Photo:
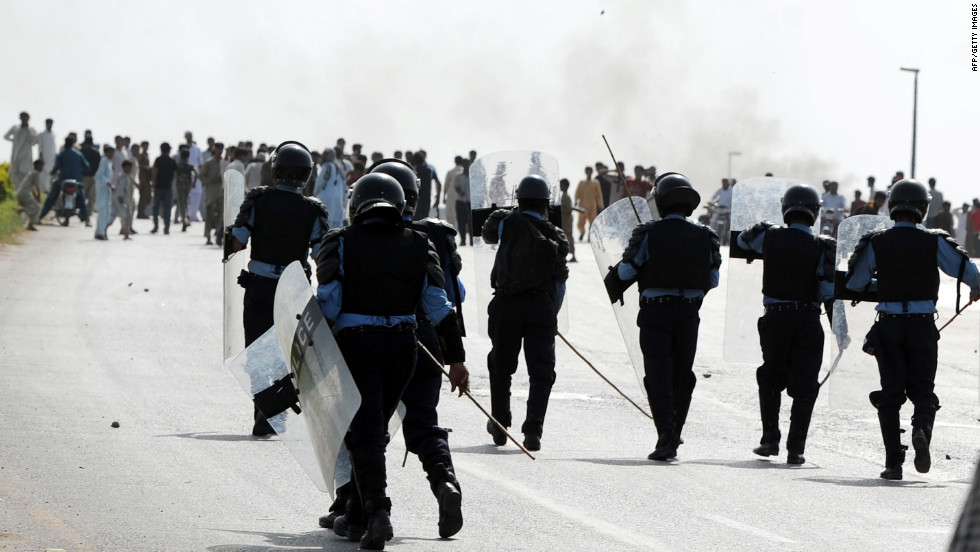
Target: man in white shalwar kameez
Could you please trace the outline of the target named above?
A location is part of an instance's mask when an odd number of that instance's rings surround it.
[[[38,135],[37,141],[40,157],[44,163],[44,169],[40,174],[39,179],[39,183],[42,193],[47,193],[50,188],[50,172],[54,165],[57,154],[56,138],[52,130],[53,124],[53,120],[49,118],[45,122],[46,129]]]
[[[115,210],[116,216],[120,219],[121,233],[125,240],[129,240],[132,233],[133,207],[133,193],[135,186],[135,182],[133,176],[133,163],[129,160],[125,160],[122,164],[120,172],[113,176],[113,183],[112,200]]]
[[[330,228],[340,228],[344,226],[347,212],[347,202],[348,188],[341,168],[336,161],[336,154],[334,150],[328,149],[323,152],[323,161],[314,186],[314,194],[326,207],[328,214],[328,224]]]
[[[96,240],[107,240],[106,230],[112,221],[112,181],[113,177],[112,158],[116,149],[106,144],[103,149],[104,153],[95,175],[96,206],[98,207],[98,216],[95,234]]]
[[[188,198],[188,213],[191,221],[197,222],[203,219],[203,212],[199,218],[203,190],[201,181],[198,177],[195,181]],[[196,174],[199,174],[204,161],[201,150],[193,140],[193,136],[190,130],[185,133],[185,139],[190,151],[190,156],[187,162],[194,167]]]
[[[11,182],[19,184],[31,172],[33,163],[33,147],[37,140],[37,132],[29,126],[29,114],[23,111],[20,115],[21,123],[10,128],[4,136],[6,140],[13,142],[10,160],[10,172]]]

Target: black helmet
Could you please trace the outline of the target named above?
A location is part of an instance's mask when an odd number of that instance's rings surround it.
[[[534,175],[530,175],[523,178],[518,185],[516,192],[516,199],[537,199],[550,200],[551,196],[549,186],[546,180],[540,176]]]
[[[387,158],[379,161],[370,167],[368,173],[377,173],[386,174],[392,177],[401,185],[405,198],[405,205],[402,211],[402,215],[413,215],[417,205],[419,197],[418,188],[419,180],[415,171],[409,164],[402,160],[391,158]]]
[[[305,186],[313,169],[313,161],[310,151],[301,143],[294,141],[287,141],[280,144],[273,153],[271,159],[271,167],[272,175],[278,184],[299,187]]]
[[[349,208],[350,221],[355,224],[361,221],[368,215],[372,217],[380,217],[394,223],[401,222],[402,211],[405,205],[405,197],[401,186],[397,180],[387,174],[377,173],[369,173],[358,180],[353,184]]]
[[[686,217],[690,215],[700,202],[700,196],[685,176],[675,172],[662,173],[655,181],[654,198],[658,210],[662,216],[671,211],[683,211]]]
[[[811,227],[818,217],[822,201],[817,191],[808,185],[804,184],[790,186],[784,194],[781,201],[781,209],[784,222],[786,222],[786,217],[791,213],[802,213],[808,217],[809,223]]]
[[[904,211],[914,214],[917,218],[917,222],[921,222],[928,210],[931,198],[925,186],[916,180],[912,179],[904,179],[897,182],[892,186],[888,196],[888,209],[890,217],[894,220],[896,213]]]

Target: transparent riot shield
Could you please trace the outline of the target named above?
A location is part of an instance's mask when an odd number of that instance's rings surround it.
[[[803,182],[794,179],[765,177],[756,177],[741,181],[732,189],[731,228],[731,239],[726,280],[727,291],[723,356],[726,362],[745,363],[758,365],[763,362],[757,327],[757,320],[764,314],[762,288],[763,263],[761,259],[750,261],[738,257],[739,250],[735,242],[735,235],[765,220],[782,225],[781,200],[786,188]]]
[[[273,382],[289,375],[289,373],[274,328],[270,328],[267,332],[225,365],[250,398],[259,392],[271,386]],[[289,409],[277,415],[266,418],[304,471],[319,490],[332,493],[334,488],[325,483],[323,472],[319,466],[307,421],[308,411],[297,414]]]
[[[223,357],[226,361],[241,352],[245,347],[243,320],[244,289],[236,281],[248,262],[249,254],[248,249],[235,253],[226,260],[223,265]],[[231,225],[237,217],[245,195],[245,184],[243,174],[230,169],[223,174],[224,200],[223,213],[225,225]],[[229,243],[224,247],[230,247]]]
[[[590,242],[601,277],[605,277],[610,268],[622,260],[622,255],[636,226],[654,220],[644,199],[635,197],[617,201],[599,213],[590,230]],[[622,334],[633,366],[645,397],[643,356],[640,347],[637,320],[639,312],[639,292],[635,284],[625,291],[623,304],[615,303],[611,306]],[[630,206],[630,200],[637,210]]]
[[[308,433],[324,481],[334,481],[336,463],[349,425],[360,404],[360,395],[327,323],[321,312],[301,264],[293,261],[282,274],[277,288],[274,308],[275,332],[284,355],[295,378],[301,406],[307,421]]]
[[[476,275],[476,291],[479,332],[484,336],[488,336],[488,306],[493,294],[490,277],[498,245],[484,243],[477,225],[482,225],[493,207],[508,209],[516,207],[515,193],[520,182],[525,176],[534,175],[543,177],[549,184],[551,191],[551,205],[560,205],[559,177],[557,160],[545,153],[528,151],[514,151],[489,154],[476,160],[470,170],[470,193],[473,212],[472,220],[476,237],[474,241],[474,268]],[[568,326],[568,310],[566,300],[558,314],[558,330],[566,333]]]
[[[865,410],[870,407],[869,393],[881,388],[876,359],[862,351],[863,339],[874,323],[877,315],[874,302],[859,302],[855,304],[848,300],[838,300],[837,303],[844,306],[845,318],[835,317],[835,332],[847,334],[853,345],[843,350],[839,363],[834,373],[828,378],[830,407],[837,409]],[[848,268],[848,262],[862,236],[871,231],[888,229],[895,224],[888,217],[873,215],[858,215],[844,220],[838,227],[836,266],[838,277],[838,290],[843,284],[843,277]]]

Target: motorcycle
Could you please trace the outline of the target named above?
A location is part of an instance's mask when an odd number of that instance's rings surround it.
[[[53,207],[56,220],[63,226],[68,226],[70,217],[78,215],[79,206],[78,203],[78,189],[80,185],[76,180],[69,179],[61,182],[61,189]]]

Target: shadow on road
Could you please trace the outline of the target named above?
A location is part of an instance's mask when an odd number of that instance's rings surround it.
[[[740,469],[775,469],[798,470],[823,469],[821,467],[813,464],[795,465],[791,465],[779,460],[768,460],[761,458],[757,459],[737,461],[723,460],[713,460],[709,459],[703,460],[693,460],[684,463],[689,464],[696,464],[716,466],[722,466]]]
[[[904,480],[892,481],[879,478],[844,478],[822,477],[807,477],[800,480],[821,483],[827,483],[841,486],[856,487],[902,487],[925,488],[946,488],[946,485],[931,483],[923,481]]]
[[[347,552],[357,549],[357,544],[336,535],[325,529],[306,533],[298,534],[220,530],[224,532],[248,535],[260,536],[267,541],[268,545],[232,544],[215,545],[207,548],[208,552],[308,552],[312,550],[335,551],[343,551]],[[428,542],[451,542],[456,539],[425,538],[413,537],[401,537],[397,536],[386,544],[395,545],[401,542],[413,541]]]
[[[211,432],[191,432],[189,433],[168,434],[158,435],[155,437],[175,437],[202,440],[231,442],[240,441],[274,441],[273,439],[267,438],[258,438],[248,434],[222,434]]]
[[[224,544],[210,546],[206,549],[210,552],[307,552],[313,550],[336,551],[351,551],[358,545],[340,537],[327,530],[321,530],[298,534],[238,531],[217,529],[217,531],[246,535],[252,535],[264,538],[268,544],[261,545],[245,544]]]
[[[516,454],[521,455],[525,454],[519,449],[510,447],[506,448],[498,447],[491,444],[487,444],[483,445],[477,445],[466,447],[452,447],[451,450],[454,453],[470,453],[481,454],[504,455],[512,455]]]
[[[580,462],[602,465],[617,466],[669,466],[677,464],[677,462],[659,462],[646,459],[636,458],[579,458],[573,460]]]

